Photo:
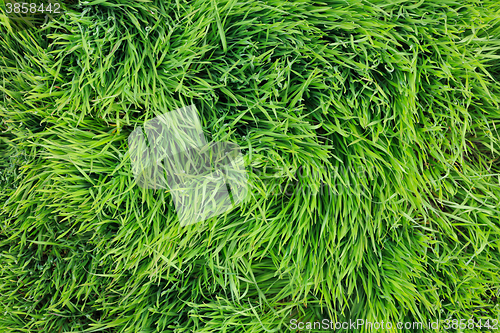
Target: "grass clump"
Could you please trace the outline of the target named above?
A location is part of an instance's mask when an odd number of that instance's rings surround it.
[[[1,23],[0,150],[0,329],[11,332],[156,332],[235,332],[290,331],[290,321],[352,320],[389,321],[499,320],[500,246],[500,137],[496,128],[500,125],[500,5],[495,1],[316,1],[120,1],[102,0],[68,5],[68,12],[38,29],[16,31],[2,13]],[[251,198],[235,211],[180,229],[169,190],[142,190],[135,183],[127,153],[127,137],[134,129],[156,115],[195,103],[207,138],[238,143],[245,154]]]

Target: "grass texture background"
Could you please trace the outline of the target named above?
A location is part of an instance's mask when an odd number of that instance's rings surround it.
[[[264,1],[161,1],[97,0],[74,3],[68,12],[38,29],[15,31],[2,13],[0,24],[0,331],[14,332],[287,332],[291,318],[304,321],[363,319],[375,321],[420,321],[456,319],[500,319],[499,289],[500,283],[500,133],[500,5],[497,1],[439,0],[405,1],[386,0]],[[127,136],[138,126],[160,114],[195,103],[207,138],[238,143],[243,149],[250,180],[251,198],[235,210],[201,223],[180,228],[168,190],[143,190],[136,186],[127,154]]]

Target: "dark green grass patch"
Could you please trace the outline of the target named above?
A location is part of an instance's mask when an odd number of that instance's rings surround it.
[[[500,320],[500,165],[499,160],[500,138],[500,6],[494,1],[251,1],[95,1],[77,3],[66,13],[39,29],[13,30],[3,14],[0,19],[0,329],[9,332],[289,332],[291,321],[351,320],[425,322],[450,319],[482,321]],[[156,116],[195,103],[207,138],[214,141],[231,141],[242,147],[249,176],[250,199],[236,209],[200,223],[180,228],[169,190],[144,190],[135,185],[126,140],[133,130]]]

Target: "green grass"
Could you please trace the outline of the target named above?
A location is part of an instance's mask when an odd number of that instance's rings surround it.
[[[287,332],[291,318],[304,321],[363,319],[374,321],[431,321],[448,319],[500,319],[500,101],[500,4],[495,0],[351,1],[155,1],[100,0],[72,5],[67,13],[37,29],[15,30],[1,11],[0,28],[0,332]],[[250,198],[236,209],[198,224],[180,227],[169,190],[144,190],[136,186],[128,153],[127,136],[146,121],[163,113],[195,103],[207,140],[228,141],[241,145],[249,175]]]

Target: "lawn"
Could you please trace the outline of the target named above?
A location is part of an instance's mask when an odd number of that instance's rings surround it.
[[[3,0],[0,5],[0,332],[312,332],[332,330],[350,332],[500,331],[500,3],[495,0],[389,0],[261,1],[211,0],[175,1],[119,0],[65,1],[61,13],[28,27],[8,17],[12,0]],[[241,148],[248,191],[246,199],[229,210],[196,223],[181,225],[172,188],[146,188],[139,186],[131,156],[129,136],[157,116],[193,105],[207,142],[228,142]],[[352,329],[333,326],[359,320],[394,324],[382,330],[364,324]],[[439,328],[424,326],[439,321]]]

